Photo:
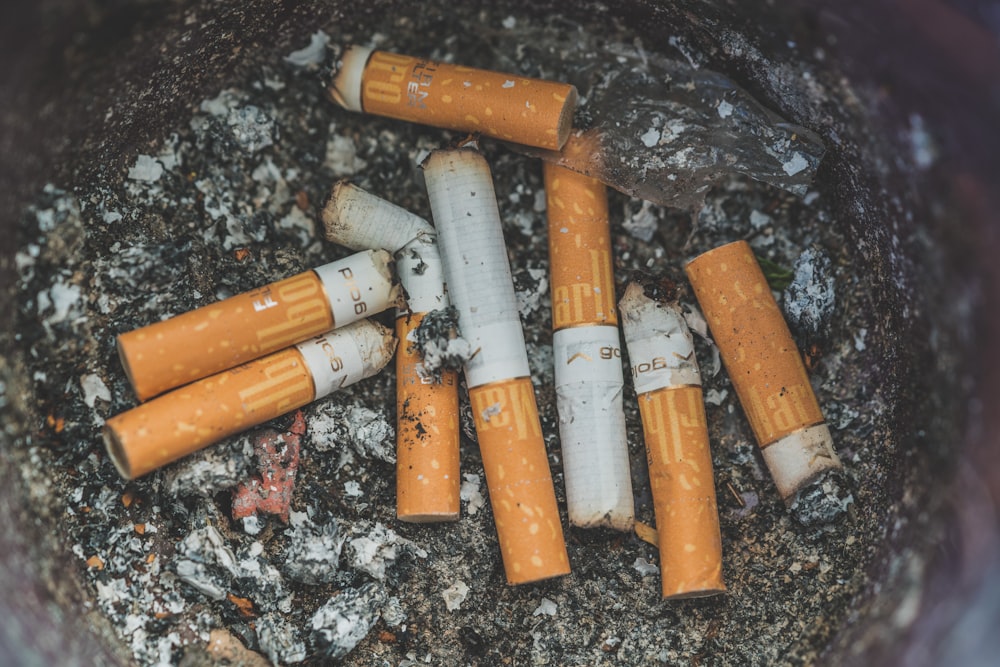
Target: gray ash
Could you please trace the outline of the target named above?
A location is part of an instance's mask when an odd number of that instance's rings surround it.
[[[796,260],[793,270],[794,275],[789,285],[783,290],[781,304],[790,328],[800,339],[811,340],[821,339],[836,309],[836,293],[832,262],[828,254],[821,247],[813,246],[803,251]]]
[[[425,314],[419,325],[410,334],[408,344],[423,358],[418,370],[422,376],[430,378],[433,382],[441,383],[444,371],[461,371],[464,365],[475,353],[467,341],[461,337],[458,322],[458,311],[451,305],[446,308],[433,310]]]
[[[854,501],[853,494],[849,491],[848,481],[842,471],[834,469],[825,471],[805,485],[788,501],[789,508],[795,518],[804,526],[811,527],[833,523],[847,513]]]

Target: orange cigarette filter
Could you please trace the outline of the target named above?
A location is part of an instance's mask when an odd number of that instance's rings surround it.
[[[401,341],[396,357],[397,387],[397,519],[417,523],[458,520],[460,513],[460,492],[459,430],[457,380],[455,371],[443,371],[440,383],[422,376],[417,370],[423,359],[407,342],[409,333],[418,327],[426,313],[415,313],[398,317],[396,321],[397,339]]]
[[[390,266],[391,258],[385,251],[367,251],[154,324],[120,335],[117,340],[119,356],[137,397],[142,400],[292,345],[328,330],[356,321],[396,304],[400,297],[399,287],[393,283]]]
[[[570,567],[556,502],[533,389],[530,378],[525,377],[469,388],[469,395],[507,579],[510,584],[520,584],[568,574]]]
[[[553,330],[582,325],[618,325],[612,266],[606,185],[595,179],[547,162],[543,166],[546,186],[552,292]]]
[[[686,272],[711,330],[723,361],[781,496],[788,501],[797,490],[823,472],[841,465],[833,448],[831,436],[812,388],[799,352],[762,271],[748,243],[739,240],[698,256],[686,266]]]
[[[421,58],[380,51],[358,46],[346,48],[329,90],[334,101],[349,110],[369,113],[456,131],[475,133],[531,146],[556,150],[562,146],[569,134],[578,93],[572,85],[436,62]]]
[[[104,439],[110,457],[123,478],[134,479],[229,436],[279,416],[378,372],[391,358],[396,346],[392,331],[376,323],[364,320],[190,384],[109,419],[104,427]]]
[[[712,595],[726,591],[722,575],[722,548],[705,413],[700,386],[664,387],[638,397],[644,435],[659,541],[662,593],[663,598],[677,599]]]

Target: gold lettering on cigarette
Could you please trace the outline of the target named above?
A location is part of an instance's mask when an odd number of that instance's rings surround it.
[[[319,283],[312,274],[304,274],[281,281],[273,286],[278,300],[273,305],[285,304],[284,319],[269,326],[263,326],[257,329],[256,336],[259,346],[271,349],[278,349],[295,343],[302,339],[302,329],[307,328],[319,328],[321,324],[329,320],[329,306],[322,294]],[[261,311],[255,300],[254,307],[255,311]],[[264,302],[272,301],[268,295]],[[262,310],[268,310],[273,306],[267,306]]]
[[[301,364],[297,356],[288,355],[285,359],[277,360],[263,371],[265,379],[239,392],[241,405],[245,413],[253,413],[272,406],[279,414],[298,401],[299,405],[311,400],[313,391],[308,375],[303,373]]]
[[[345,267],[337,271],[342,275],[349,290],[349,294],[354,304],[354,310],[355,314],[360,315],[364,314],[367,309],[367,305],[362,299],[362,293],[358,284],[350,267]]]
[[[747,396],[746,407],[747,416],[755,432],[761,434],[785,434],[804,426],[823,422],[823,417],[813,392],[800,385],[784,387],[765,395],[761,395],[760,386],[749,385],[744,388],[744,392]],[[761,445],[772,444],[763,441]],[[779,439],[775,436],[771,441]]]
[[[515,428],[517,440],[523,440],[535,437],[540,437],[541,433],[533,391],[530,383],[512,382],[507,382],[485,387],[470,395],[477,431],[484,431]]]

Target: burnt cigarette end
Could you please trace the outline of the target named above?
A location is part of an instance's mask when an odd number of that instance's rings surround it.
[[[854,503],[854,498],[842,469],[829,469],[822,472],[809,482],[805,484],[787,500],[788,507],[795,518],[804,526],[808,527],[824,525],[834,522],[847,512],[850,505]]]
[[[422,376],[437,384],[442,381],[443,374],[460,371],[470,359],[474,351],[468,341],[462,338],[458,326],[458,313],[454,305],[430,311],[424,315],[420,323],[410,334],[406,343],[422,360],[418,370]]]

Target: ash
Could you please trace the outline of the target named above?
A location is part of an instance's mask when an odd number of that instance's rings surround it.
[[[857,332],[876,329],[863,278],[846,272],[850,247],[832,223],[822,187],[801,198],[820,153],[809,133],[790,143],[770,123],[774,118],[720,78],[686,64],[704,59],[691,49],[656,59],[614,24],[578,26],[454,7],[386,19],[362,35],[341,35],[331,27],[289,50],[288,61],[257,62],[250,76],[209,98],[157,146],[138,156],[124,183],[85,189],[66,183],[47,187],[24,217],[17,266],[20,275],[17,327],[28,350],[29,394],[43,428],[20,441],[21,471],[41,508],[70,544],[91,602],[86,609],[142,665],[174,664],[208,655],[210,636],[264,655],[275,664],[525,664],[797,664],[813,662],[861,589],[868,557],[885,536],[881,527],[856,522],[840,489],[855,489],[859,506],[869,499],[863,483],[885,465],[865,449],[885,405],[866,385],[868,363]],[[272,514],[233,519],[234,490],[256,474],[254,446],[263,433],[288,430],[287,419],[274,421],[134,482],[122,482],[100,446],[102,420],[136,405],[114,351],[115,335],[340,258],[346,253],[315,234],[319,210],[332,184],[343,176],[430,219],[417,165],[426,151],[455,140],[449,133],[341,111],[326,100],[317,65],[337,44],[376,36],[391,50],[533,75],[574,78],[606,104],[581,106],[580,119],[596,125],[622,103],[616,92],[670,71],[679,86],[711,85],[703,100],[692,98],[683,126],[666,118],[651,99],[627,119],[633,148],[668,150],[643,175],[671,182],[674,200],[654,205],[611,192],[612,244],[619,287],[638,269],[677,285],[679,299],[698,334],[722,526],[727,597],[661,604],[656,549],[633,535],[569,530],[571,577],[515,588],[505,585],[474,432],[463,436],[463,518],[456,524],[425,526],[397,522],[394,510],[394,373],[391,365],[380,375],[305,408],[300,461],[287,524]],[[798,525],[778,498],[719,359],[683,276],[682,264],[699,253],[746,237],[760,256],[795,274],[783,302],[796,328],[825,342],[809,361],[813,380],[846,465],[842,487],[820,480],[811,528]],[[557,494],[564,501],[552,375],[546,226],[540,165],[501,145],[483,141],[495,180]],[[701,151],[692,178],[669,179],[684,172],[684,143],[706,135],[689,131],[698,109],[706,115],[702,127],[735,132],[743,122],[737,163],[750,175],[713,171]],[[424,350],[428,373],[461,366],[471,353],[445,311],[427,316],[413,343]],[[626,407],[638,521],[654,524],[636,395],[626,387]],[[589,75],[646,61],[635,77],[619,81]],[[761,140],[774,153],[755,163]],[[763,163],[770,184],[751,179]]]
[[[418,326],[409,333],[408,343],[423,357],[417,369],[421,377],[440,384],[444,371],[460,371],[464,365],[475,353],[468,341],[461,337],[458,326],[458,312],[452,305],[446,308],[438,309],[426,313]]]

